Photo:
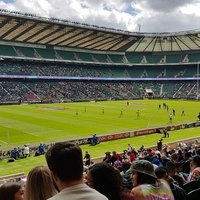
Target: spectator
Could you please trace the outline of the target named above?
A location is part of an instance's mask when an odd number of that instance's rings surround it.
[[[154,155],[153,157],[152,155],[151,161],[153,165],[156,165],[155,167],[156,169],[156,166],[159,167],[163,166],[163,165],[160,158],[156,155]],[[159,155],[160,155],[160,154],[159,153]]]
[[[146,160],[140,160],[133,162],[131,166],[132,176],[133,189],[131,190],[131,194],[137,198],[139,200],[149,199],[170,200],[174,200],[174,198],[171,190],[167,182],[166,181],[157,179],[156,175],[154,171],[153,164],[150,162]]]
[[[88,151],[85,152],[84,161],[84,165],[86,166],[90,166],[91,162],[91,158],[89,153],[88,152]]]
[[[88,187],[83,181],[83,161],[82,152],[79,146],[73,143],[68,142],[65,142],[61,143],[57,143],[48,150],[46,154],[46,160],[50,170],[52,171],[53,176],[54,180],[60,191],[60,192],[48,200],[66,200],[70,199],[77,200],[81,199],[94,200],[106,200],[107,198],[95,190]]]
[[[45,148],[44,144],[40,143],[39,148],[38,146],[38,150],[40,154],[44,154],[45,152]]]
[[[30,156],[29,146],[26,144],[24,146],[24,153],[23,151],[24,157]]]
[[[196,151],[196,155],[199,155],[200,157],[200,148],[197,148]]]
[[[177,183],[180,187],[183,187],[184,181],[183,183],[183,178],[176,174],[176,167],[174,162],[170,161],[166,163],[166,167],[168,171],[169,176],[173,178]]]
[[[182,162],[184,158],[182,150],[181,151],[180,147],[177,148],[179,148],[177,153],[178,157],[178,161],[181,162]]]
[[[171,161],[174,162],[174,163],[179,161],[179,158],[177,153],[172,153],[171,156]]]
[[[14,148],[12,152],[12,158],[17,159],[19,159],[20,156],[18,148]]]
[[[186,198],[186,191],[182,188],[178,186],[174,180],[174,179],[169,176],[168,171],[166,167],[159,167],[155,169],[155,173],[158,179],[163,179],[168,182],[169,185],[171,189],[174,196],[175,200],[185,200]]]
[[[183,161],[183,173],[188,174],[189,176],[190,170],[190,166],[191,158],[190,160],[191,156],[190,152],[186,152],[185,154],[184,152]]]
[[[151,148],[147,148],[146,151],[147,155],[151,157],[153,156],[154,152]]]
[[[99,140],[96,134],[94,134],[91,142],[93,142],[90,144],[94,145],[99,144]]]
[[[193,156],[190,163],[190,173],[188,179],[188,181],[198,180],[200,177],[200,156],[196,155],[197,156]]]
[[[87,175],[87,183],[90,187],[95,189],[104,195],[110,200],[124,200],[128,198],[128,195],[131,199],[131,196],[127,194],[128,193],[123,190],[123,185],[122,178],[120,174],[117,170],[113,168],[111,164],[103,162],[92,165],[91,168],[90,166]]]
[[[105,157],[103,158],[103,162],[111,163],[111,152],[105,152]]]
[[[57,189],[52,177],[51,174],[50,170],[45,166],[38,166],[34,168],[28,173],[25,190],[25,196],[26,200],[37,200],[35,199],[41,200],[45,200],[53,196],[58,193],[58,189]]]
[[[176,175],[180,176],[183,180],[183,183],[186,183],[187,178],[188,178],[186,174],[183,173],[183,163],[181,162],[175,162],[175,167]]]
[[[162,150],[162,143],[163,139],[161,138],[162,139],[158,140],[157,145],[157,150],[160,151]]]
[[[110,159],[110,161],[111,165],[116,167],[121,166],[122,162],[121,164],[122,159],[120,154],[118,154],[115,150],[114,152],[113,150],[112,155]]]
[[[127,180],[127,185],[125,186],[129,189],[132,189],[133,187],[131,177],[131,173],[130,168],[131,164],[128,162],[123,162],[122,165],[122,170],[121,174],[123,178]]]
[[[131,151],[132,152],[128,151],[127,154],[127,156],[128,162],[132,163],[135,159],[135,154]]]
[[[133,148],[130,144],[128,144],[127,151],[128,152],[132,152]]]
[[[24,189],[23,185],[19,182],[7,182],[9,183],[4,183],[4,184],[0,186],[0,200],[24,200]]]

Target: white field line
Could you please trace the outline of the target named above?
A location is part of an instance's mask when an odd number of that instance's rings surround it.
[[[31,135],[38,136],[41,134],[46,133],[59,132],[61,132],[61,130],[54,130],[50,131],[45,131],[37,132],[39,131],[35,132],[23,131],[23,132]]]
[[[1,140],[0,141],[1,143],[8,144],[8,143]]]

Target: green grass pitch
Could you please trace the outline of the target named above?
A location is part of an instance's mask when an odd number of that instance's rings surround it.
[[[197,116],[200,111],[200,103],[197,101],[171,100],[130,100],[128,106],[126,101],[114,101],[92,102],[47,104],[43,104],[0,106],[0,141],[1,149],[10,149],[16,146],[22,146],[27,143],[31,146],[37,145],[41,142],[48,143],[92,136],[95,132],[98,135],[128,131],[159,126],[164,126],[169,125],[169,115],[174,107],[176,112],[172,124],[184,123],[195,121],[197,120]],[[85,145],[80,147],[84,150],[82,151],[88,150],[93,158],[104,155],[104,152],[108,150],[111,151],[115,150],[120,151],[127,148],[127,144],[130,143],[137,149],[142,145],[147,146],[155,145],[158,139],[162,136],[159,134],[150,135],[144,136],[121,140],[102,143],[96,146]],[[30,158],[18,160],[13,163],[6,163],[6,160],[0,161],[0,176],[23,171],[26,173],[34,166],[38,165],[45,164],[44,156],[36,157],[30,157]],[[200,128],[170,131],[170,138],[165,140],[165,142],[176,141],[185,138],[197,137],[199,134]],[[168,113],[162,106],[164,102],[170,107]],[[140,119],[137,119],[136,114],[138,109],[140,112]],[[181,116],[182,107],[185,111],[185,115]],[[120,116],[122,108],[123,110],[123,116]],[[157,108],[160,103],[161,105],[161,109]],[[102,108],[104,108],[104,115],[102,112]]]

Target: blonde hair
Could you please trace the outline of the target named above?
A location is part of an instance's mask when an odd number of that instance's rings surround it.
[[[48,167],[46,166],[37,166],[30,171],[27,177],[27,179],[25,189],[25,199],[28,200],[45,200],[53,196],[58,193],[58,191],[54,182],[50,171]]]

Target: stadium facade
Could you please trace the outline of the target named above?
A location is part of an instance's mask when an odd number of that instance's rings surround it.
[[[45,18],[26,13],[15,12],[0,9],[0,16],[0,103],[5,104],[27,102],[31,103],[38,102],[55,102],[78,101],[103,100],[112,99],[116,100],[125,99],[152,98],[199,99],[200,95],[199,88],[200,36],[200,30],[170,33],[146,33],[132,32],[101,27],[53,18]]]

